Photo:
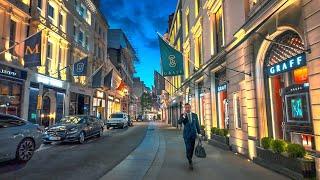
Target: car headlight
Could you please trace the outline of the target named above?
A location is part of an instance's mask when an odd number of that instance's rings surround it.
[[[79,129],[75,127],[70,129],[67,131],[67,134],[73,134],[78,132],[79,130]]]

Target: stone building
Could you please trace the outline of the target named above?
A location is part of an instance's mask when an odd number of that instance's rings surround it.
[[[182,0],[177,3],[175,16],[182,15],[179,26],[182,26],[182,37],[185,71],[185,76],[178,88],[183,91],[170,92],[169,104],[173,102],[175,98],[180,96],[183,102],[191,102],[193,110],[199,115],[200,121],[209,136],[211,127],[217,127],[221,129],[228,129],[230,136],[230,145],[233,151],[244,155],[253,160],[257,155],[257,148],[262,137],[271,137],[275,139],[283,139],[290,142],[303,145],[306,150],[316,155],[319,150],[319,102],[317,97],[319,89],[319,59],[318,42],[320,32],[318,19],[320,6],[316,0],[305,1],[301,0],[284,1],[280,0],[245,0],[241,1],[227,0]],[[169,33],[169,37],[175,34],[173,30],[176,23],[172,23]],[[319,163],[317,156],[315,156],[317,167]],[[176,118],[169,113],[169,119]],[[175,46],[175,42],[170,40],[171,44]]]

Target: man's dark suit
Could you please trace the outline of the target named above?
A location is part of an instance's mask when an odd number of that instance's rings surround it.
[[[186,150],[186,154],[187,158],[189,161],[190,162],[192,161],[193,151],[194,153],[195,140],[197,136],[197,133],[200,134],[200,128],[197,114],[193,113],[191,113],[192,122],[188,118],[188,116],[182,117],[185,115],[183,114],[181,115],[179,120],[178,123],[184,125],[183,136],[185,142]]]

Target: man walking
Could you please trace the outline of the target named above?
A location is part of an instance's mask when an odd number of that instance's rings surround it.
[[[185,144],[186,150],[186,156],[188,160],[190,169],[193,170],[193,166],[192,159],[194,150],[195,142],[198,133],[200,136],[200,128],[197,114],[191,112],[191,105],[188,103],[187,102],[184,106],[185,112],[183,113],[178,121],[179,124],[183,124],[184,125],[183,136]]]

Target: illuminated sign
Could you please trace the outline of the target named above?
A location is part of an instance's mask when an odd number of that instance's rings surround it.
[[[305,53],[301,53],[301,54],[295,56],[281,62],[275,64],[267,68],[267,72],[269,76],[273,76],[296,69],[302,67],[306,65],[306,55]]]
[[[37,74],[36,79],[36,80],[38,83],[42,83],[46,85],[52,86],[54,87],[63,88],[63,81],[56,79],[48,77],[43,75]]]
[[[4,69],[0,69],[0,74],[8,75],[9,76],[16,77],[17,73],[15,72]]]
[[[227,89],[227,83],[223,83],[225,84],[218,85],[217,88],[217,92],[226,91]]]
[[[0,65],[0,75],[6,76],[9,77],[22,79],[26,79],[27,75],[27,72],[26,71],[22,71],[8,66],[2,65]]]

